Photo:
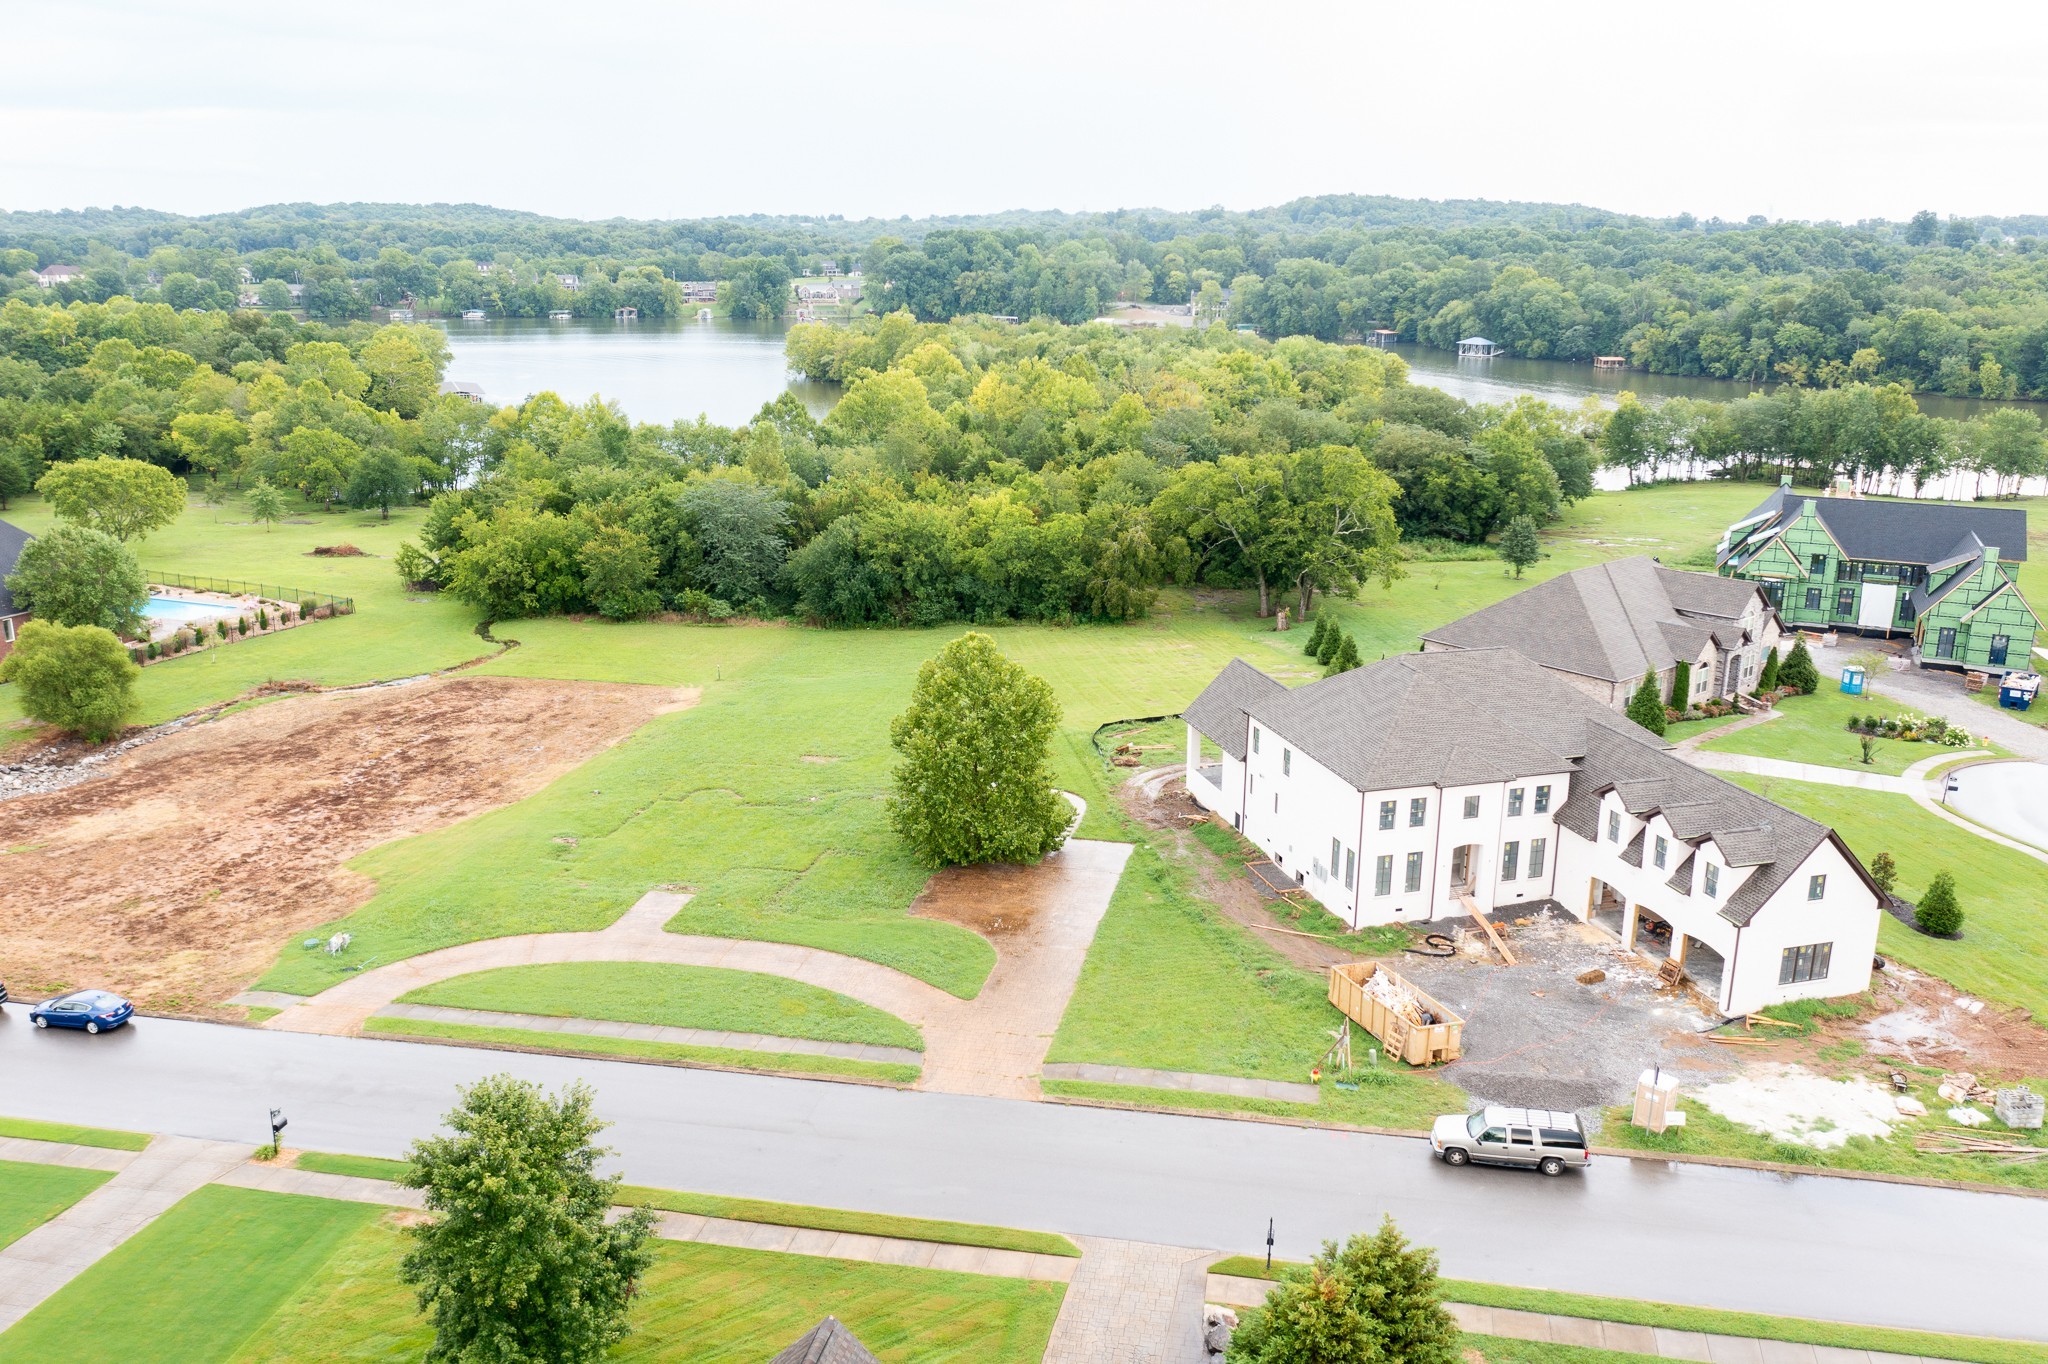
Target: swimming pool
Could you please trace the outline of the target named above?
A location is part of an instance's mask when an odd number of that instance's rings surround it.
[[[181,624],[233,614],[235,608],[217,603],[167,597],[151,596],[143,607],[142,615],[148,621]]]

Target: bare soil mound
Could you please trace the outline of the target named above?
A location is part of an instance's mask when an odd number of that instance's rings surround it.
[[[341,864],[369,848],[521,799],[662,711],[693,703],[696,694],[645,686],[462,677],[424,683],[282,699],[183,730],[119,758],[103,778],[0,803],[0,976],[20,999],[87,985],[114,989],[153,1011],[202,1013],[255,980],[291,936],[358,908],[375,886]]]

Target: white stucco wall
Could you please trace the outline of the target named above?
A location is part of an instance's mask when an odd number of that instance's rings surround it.
[[[1832,841],[1823,842],[1765,904],[1742,931],[1738,956],[1732,964],[1730,988],[1722,1006],[1730,1013],[1746,1013],[1776,1003],[1860,993],[1868,988],[1882,910],[1873,891],[1866,885]],[[1826,942],[1833,945],[1827,979],[1779,986],[1778,982],[1784,949]],[[1823,900],[1808,900],[1809,878],[1816,873],[1827,877]]]

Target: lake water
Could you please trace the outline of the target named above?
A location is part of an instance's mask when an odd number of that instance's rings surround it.
[[[513,319],[482,322],[445,321],[436,324],[447,334],[452,357],[446,378],[480,385],[490,402],[509,405],[548,389],[575,404],[597,394],[620,405],[631,421],[664,424],[704,416],[721,425],[740,425],[787,388],[793,390],[815,417],[823,417],[838,396],[838,386],[791,378],[783,354],[786,323],[670,320],[623,323],[593,320],[555,321]]]

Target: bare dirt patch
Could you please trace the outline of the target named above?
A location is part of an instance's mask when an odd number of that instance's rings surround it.
[[[643,686],[461,677],[405,685],[291,697],[186,728],[108,764],[105,776],[63,789],[0,802],[0,975],[20,997],[85,985],[115,989],[151,1011],[207,1013],[266,969],[281,941],[360,906],[375,886],[341,864],[367,849],[521,799],[663,711],[694,703],[696,694]]]
[[[995,941],[1022,936],[1028,941],[1035,919],[1047,906],[1046,896],[1055,886],[1041,867],[1004,864],[949,867],[935,874],[909,908],[913,916],[954,923]]]

